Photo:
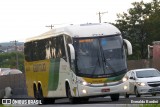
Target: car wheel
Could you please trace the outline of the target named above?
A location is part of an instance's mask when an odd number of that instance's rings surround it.
[[[126,93],[125,96],[125,98],[129,98],[129,94]]]
[[[110,96],[112,101],[118,101],[119,99],[119,94],[111,94]]]
[[[135,91],[134,89],[136,97],[140,97],[141,96],[138,91],[137,87],[135,87]]]

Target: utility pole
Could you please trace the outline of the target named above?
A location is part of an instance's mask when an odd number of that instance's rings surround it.
[[[51,25],[46,26],[46,27],[50,27],[51,29],[55,26],[51,24]]]
[[[98,12],[99,18],[99,23],[101,23],[101,15],[109,12]]]
[[[17,42],[19,41],[14,40],[16,41],[12,41],[10,42],[14,43],[15,50],[16,56],[16,68],[19,69],[19,67],[18,57],[17,50]]]

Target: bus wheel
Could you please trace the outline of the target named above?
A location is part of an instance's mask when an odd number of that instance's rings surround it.
[[[80,98],[80,102],[81,101],[85,103],[87,103],[89,100],[89,98]]]
[[[71,87],[67,86],[67,91],[66,89],[67,93],[67,97],[69,98],[69,102],[72,104],[73,104],[77,103],[76,98],[72,97],[71,93],[70,88]]]
[[[118,101],[119,99],[119,94],[111,94],[110,96],[112,101]]]
[[[34,98],[36,98],[37,100],[38,96],[37,94],[38,94],[37,88],[35,84],[33,84],[33,88]]]
[[[43,99],[44,98],[43,95],[42,87],[40,86],[38,86],[38,98]]]
[[[53,98],[45,98],[43,104],[45,103],[46,104],[54,104],[55,103],[55,99]]]

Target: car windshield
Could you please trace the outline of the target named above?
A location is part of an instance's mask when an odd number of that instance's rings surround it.
[[[83,76],[94,77],[111,77],[111,75],[122,74],[124,74],[127,70],[125,52],[123,46],[123,38],[122,40],[121,36],[106,36],[104,37],[86,38],[75,38],[74,41],[74,45],[76,56],[76,71]]]
[[[144,78],[155,77],[159,77],[160,76],[160,72],[157,70],[145,70],[141,71],[137,71],[136,74],[137,78]]]

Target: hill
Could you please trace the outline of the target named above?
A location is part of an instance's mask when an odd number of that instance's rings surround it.
[[[0,42],[0,46],[3,47],[13,46],[14,44],[14,42],[2,42],[1,44]],[[17,46],[22,45],[24,45],[24,42],[17,42]]]

